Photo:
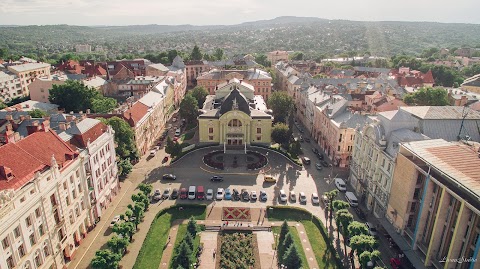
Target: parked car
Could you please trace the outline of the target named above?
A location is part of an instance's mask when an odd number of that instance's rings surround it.
[[[179,137],[181,133],[181,132],[180,128],[177,128],[175,132],[175,137]]]
[[[219,182],[223,181],[223,177],[221,176],[214,175],[216,176],[212,176],[210,180],[213,182]]]
[[[260,201],[264,201],[264,202],[268,200],[267,193],[263,190],[261,190],[259,196]]]
[[[188,193],[188,199],[190,200],[194,200],[196,197],[196,186],[189,186]]]
[[[270,175],[264,175],[264,181],[270,183],[275,183],[277,181],[276,178]]]
[[[329,165],[327,161],[323,160],[322,159],[321,164],[325,167],[329,167]]]
[[[187,199],[188,195],[187,189],[185,188],[181,188],[180,191],[180,196],[179,194],[180,199]]]
[[[344,181],[342,181],[344,180],[340,178],[336,178],[334,179],[335,185],[336,187],[339,191],[344,192],[347,190],[346,187],[346,185]]]
[[[206,200],[213,200],[213,189],[207,189],[206,196]]]
[[[316,163],[315,166],[317,170],[322,170],[323,168],[323,167],[320,163]]]
[[[162,195],[160,189],[157,189],[154,191],[153,198],[156,202],[157,201],[162,199]]]
[[[322,195],[321,198],[322,203],[326,206],[329,205],[329,200],[327,196],[326,195]]]
[[[317,152],[316,155],[319,160],[323,160],[324,158],[323,154],[321,152]]]
[[[226,189],[225,190],[225,196],[224,194],[225,200],[231,200],[232,198],[232,194],[230,189],[228,188]]]
[[[289,194],[290,202],[291,202],[295,203],[296,201],[296,195],[294,191],[290,191]]]
[[[353,208],[355,212],[360,220],[366,220],[366,216],[362,209],[358,208],[360,207],[356,207],[354,208]]]
[[[284,190],[280,190],[279,192],[279,196],[280,202],[287,202],[287,196]]]
[[[176,176],[172,174],[164,174],[162,177],[163,180],[176,180]]]
[[[317,193],[313,193],[311,196],[311,200],[312,204],[319,204],[319,197]]]
[[[239,191],[237,189],[233,189],[233,200],[238,201],[241,199]]]
[[[311,148],[313,153],[316,154],[318,153],[318,150],[314,147]]]
[[[257,194],[256,191],[251,191],[250,198],[252,201],[256,201],[258,197],[257,198]]]
[[[218,200],[223,200],[224,196],[224,190],[223,188],[219,188],[217,189],[216,198]]]
[[[246,189],[242,189],[241,194],[242,198],[244,201],[248,201],[250,200],[250,196],[248,190]]]
[[[165,156],[162,161],[162,163],[166,163],[168,161],[169,157],[167,156]]]
[[[119,222],[120,220],[120,215],[116,215],[112,220],[109,226],[111,228],[115,226],[115,224]]]
[[[304,142],[304,140],[303,136],[300,135],[299,137],[299,141],[302,142]]]
[[[205,198],[205,194],[204,187],[202,186],[198,186],[197,189],[197,199],[200,200],[204,200]]]
[[[149,156],[152,157],[154,157],[155,156],[157,151],[155,149],[151,149],[153,150],[150,150]]]
[[[178,198],[179,190],[176,188],[175,187],[172,191],[170,198],[172,199],[176,199]]]
[[[304,155],[301,159],[303,164],[306,165],[310,165],[311,162],[309,158],[305,156]]]
[[[309,143],[312,141],[307,137],[304,138],[305,142]]]
[[[307,202],[307,198],[304,192],[300,192],[299,195],[299,202],[302,204],[306,204]]]
[[[162,198],[163,199],[168,199],[170,197],[171,189],[172,188],[166,188],[163,193]]]
[[[373,224],[369,222],[366,222],[365,224],[367,227],[370,235],[374,237],[378,236],[377,235],[377,231]]]

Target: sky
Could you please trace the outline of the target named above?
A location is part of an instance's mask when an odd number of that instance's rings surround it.
[[[480,0],[458,0],[454,1],[438,0],[405,0],[401,1],[379,0],[345,0],[341,1],[309,0],[297,0],[293,1],[279,0],[177,0],[173,1],[159,0],[0,0],[0,25],[37,25],[58,24],[81,25],[142,25],[146,24],[173,25],[189,24],[198,25],[231,25],[251,21],[271,19],[282,16],[318,17],[328,19],[338,19],[368,21],[425,21],[455,23],[471,23],[480,24]]]

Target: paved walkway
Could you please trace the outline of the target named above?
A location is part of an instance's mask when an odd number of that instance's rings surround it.
[[[259,232],[255,232],[257,236],[257,240],[259,252],[261,268],[276,268],[277,261],[276,254],[276,249],[274,249],[275,240],[272,232],[262,231],[257,231]]]
[[[200,257],[200,264],[199,268],[202,269],[211,269],[215,268],[216,259],[220,258],[216,254],[214,259],[213,254],[213,252],[219,253],[219,251],[217,251],[217,240],[218,232],[203,231],[205,232],[201,232],[201,242],[203,245],[203,251]]]

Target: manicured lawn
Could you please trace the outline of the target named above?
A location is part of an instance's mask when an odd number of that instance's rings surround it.
[[[180,204],[160,212],[158,214],[152,223],[149,231],[144,241],[133,268],[136,269],[158,269],[168,237],[169,231],[172,225],[172,222],[177,219],[187,219],[193,216],[196,220],[205,219],[205,205],[190,205]],[[179,206],[183,207],[183,210],[178,210]]]
[[[339,268],[336,263],[335,254],[327,246],[327,244],[321,232],[315,223],[312,222],[312,218],[311,213],[305,210],[301,209],[297,209],[290,207],[283,207],[279,208],[277,207],[272,210],[268,210],[268,216],[270,221],[281,221],[285,220],[290,221],[300,221],[304,226],[318,264],[320,268]],[[278,231],[280,231],[280,227],[275,227],[272,229],[278,228]]]
[[[292,234],[294,242],[302,261],[302,268],[308,268],[308,262],[303,248],[301,242],[297,229],[294,227],[289,226],[289,232]],[[272,227],[272,232],[278,236],[275,236],[275,240],[277,240],[281,227],[279,226],[274,226],[276,227]]]
[[[174,251],[173,249],[172,259],[177,248],[184,238],[187,232],[187,226],[186,224],[182,224],[178,226],[177,235],[175,240]],[[193,246],[194,252],[192,253],[192,257],[195,264],[196,261],[196,254],[198,250],[198,248],[200,244],[200,236],[197,232],[197,234],[194,240],[194,248]],[[204,230],[204,225],[198,225],[198,232]],[[170,263],[169,267],[170,269],[172,265],[172,261],[171,260]],[[172,268],[175,269],[177,268]]]

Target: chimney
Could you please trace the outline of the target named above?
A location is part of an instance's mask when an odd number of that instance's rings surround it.
[[[91,110],[90,109],[86,109],[86,114],[90,114],[91,112]]]
[[[37,121],[32,122],[32,125],[28,126],[26,126],[28,135],[30,135],[41,130],[41,126],[39,126],[39,122]]]
[[[31,116],[29,115],[27,115],[25,116],[27,120],[31,120]]]
[[[20,116],[20,121],[24,121],[25,120],[25,116],[23,115]]]
[[[7,114],[5,117],[5,120],[12,121],[13,119],[13,118],[11,114]]]
[[[66,118],[66,122],[68,123],[72,121],[73,120],[73,116],[71,115],[67,115]]]
[[[3,179],[7,181],[7,182],[14,178],[12,171],[10,168],[3,165],[1,165],[0,168],[0,179]]]
[[[42,123],[42,128],[45,132],[49,132],[48,131],[50,127],[50,123],[49,119],[45,119]]]
[[[66,128],[66,123],[64,122],[60,122],[58,125],[58,127],[60,130],[64,131],[68,128]]]

